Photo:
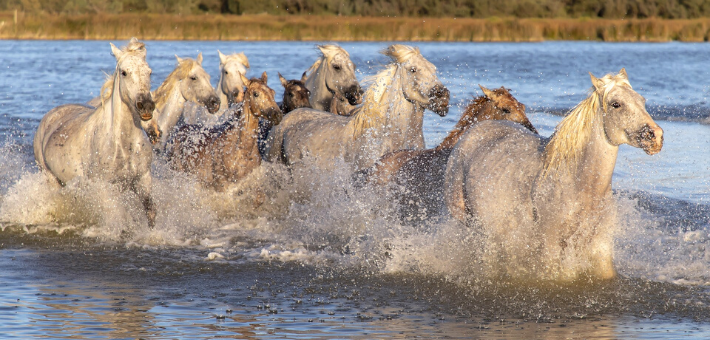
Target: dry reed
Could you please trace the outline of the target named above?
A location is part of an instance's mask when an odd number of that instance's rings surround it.
[[[516,41],[571,40],[628,41],[707,41],[710,37],[710,18],[686,20],[640,19],[619,20],[601,19],[527,19],[505,18],[474,19],[470,18],[405,18],[322,16],[220,15],[209,14],[203,15],[119,14],[74,15],[20,14],[15,26],[12,12],[0,12],[0,39],[56,39],[123,40],[134,36],[143,40],[285,40],[308,41],[324,40],[343,41]]]

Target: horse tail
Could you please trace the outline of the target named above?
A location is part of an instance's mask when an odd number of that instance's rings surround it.
[[[445,183],[444,187],[445,193],[445,203],[451,215],[458,220],[463,222],[467,220],[466,208],[464,168],[456,149],[451,156],[447,165],[445,177]]]

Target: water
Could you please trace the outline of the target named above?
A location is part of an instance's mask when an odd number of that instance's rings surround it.
[[[664,151],[654,157],[627,146],[621,147],[613,183],[620,216],[615,242],[615,263],[621,278],[612,282],[539,283],[492,280],[467,268],[465,234],[469,232],[444,219],[412,226],[398,221],[386,196],[354,190],[346,173],[322,173],[312,168],[289,172],[278,165],[265,165],[237,187],[220,194],[201,189],[191,177],[169,172],[162,163],[154,165],[154,192],[159,209],[156,229],[148,230],[137,200],[106,183],[71,183],[63,189],[44,179],[33,163],[31,140],[43,113],[62,103],[84,102],[97,95],[105,75],[116,65],[107,42],[0,41],[0,230],[0,324],[4,338],[347,338],[654,338],[710,336],[710,124],[708,44],[619,44],[571,42],[505,44],[419,43],[423,55],[436,64],[443,82],[452,91],[454,107],[445,119],[427,112],[424,125],[428,146],[436,145],[454,125],[470,95],[480,94],[477,84],[510,87],[516,98],[528,106],[530,119],[543,135],[549,135],[565,110],[582,100],[589,86],[588,70],[598,76],[626,67],[633,88],[646,97],[649,110],[665,131]],[[277,70],[289,79],[298,78],[317,56],[311,43],[283,42],[148,42],[148,61],[154,71],[154,89],[175,66],[174,54],[189,58],[204,50],[206,70],[217,80],[217,48],[226,53],[244,51],[250,59],[252,77],[268,71],[270,84],[281,98]],[[379,43],[343,43],[357,65],[360,78],[374,73],[386,60],[376,53],[387,45]],[[255,209],[250,203],[255,187],[267,194],[269,203]]]

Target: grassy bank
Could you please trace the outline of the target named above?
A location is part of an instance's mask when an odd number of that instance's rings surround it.
[[[185,16],[150,14],[46,15],[33,15],[18,13],[16,24],[13,12],[0,12],[0,39],[59,39],[120,40],[132,37],[148,40],[285,40],[388,41],[530,41],[557,40],[642,41],[707,41],[710,37],[710,18],[682,20],[644,19],[617,20],[601,19],[526,19],[504,18],[475,19],[469,18],[399,18],[365,17],[314,16],[226,15],[193,15]]]

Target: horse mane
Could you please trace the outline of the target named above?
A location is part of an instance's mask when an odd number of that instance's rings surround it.
[[[234,53],[226,56],[226,61],[229,61],[234,60],[245,66],[245,68],[249,69],[250,65],[247,56],[242,52],[238,53]],[[221,63],[220,66],[221,66],[225,65]]]
[[[437,148],[438,149],[453,148],[460,138],[460,136],[470,128],[477,120],[476,118],[483,112],[481,109],[485,104],[493,100],[484,95],[473,98],[472,102],[468,104],[463,114],[455,126],[444,139]],[[501,88],[492,90],[498,94],[503,94],[503,90]]]
[[[194,59],[186,58],[179,62],[176,68],[168,75],[164,81],[155,92],[154,97],[156,107],[163,107],[169,99],[169,95],[172,91],[178,85],[181,80],[186,78],[195,65],[198,65]]]
[[[590,88],[588,97],[574,107],[566,117],[559,123],[545,148],[543,171],[543,176],[549,175],[553,172],[560,173],[560,170],[567,170],[576,167],[578,163],[578,156],[582,148],[588,143],[591,136],[593,124],[596,118],[600,104],[600,100],[603,104],[602,111],[607,112],[606,102],[606,98],[611,89],[616,85],[632,87],[626,78],[607,73],[603,78],[599,78],[604,82],[603,92],[600,94],[595,87]]]
[[[126,52],[140,56],[145,59],[147,52],[145,48],[145,43],[138,41],[134,36],[129,42],[126,46],[123,46],[119,49],[124,53],[121,58],[117,60],[115,69],[113,74],[104,73],[106,79],[100,90],[100,96],[102,103],[102,107],[104,101],[110,98],[113,94],[114,80],[117,72],[118,66],[123,58],[127,56]]]
[[[411,46],[395,44],[380,52],[391,58],[391,63],[385,67],[386,68],[373,76],[367,77],[363,80],[363,84],[370,84],[364,95],[362,106],[358,108],[353,118],[354,136],[361,136],[368,128],[384,125],[385,115],[390,108],[390,102],[383,100],[388,96],[384,96],[392,87],[396,87],[394,81],[400,81],[396,75],[399,64],[407,61],[415,55],[420,55],[419,49]]]

